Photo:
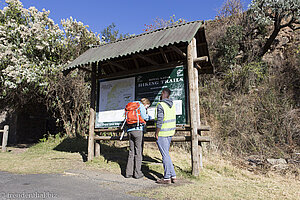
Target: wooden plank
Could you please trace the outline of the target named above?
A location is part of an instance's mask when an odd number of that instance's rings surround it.
[[[211,127],[210,129],[210,126],[201,126],[200,124],[200,128],[199,126],[198,131],[210,131]]]
[[[159,49],[163,58],[166,63],[170,63],[169,62],[165,53],[163,49],[161,48]]]
[[[128,69],[123,66],[115,62],[111,61],[107,61],[108,63],[109,64],[119,68],[123,70],[127,70]]]
[[[199,167],[199,160],[198,141],[198,135],[197,131],[198,127],[197,120],[197,113],[196,104],[195,105],[196,100],[195,97],[197,92],[195,87],[194,74],[194,61],[193,63],[194,58],[193,53],[194,55],[194,49],[196,41],[194,37],[193,39],[187,48],[187,60],[188,76],[189,96],[190,121],[191,127],[191,135],[192,143],[191,148],[192,156],[191,154],[192,160],[192,173],[194,176],[198,176],[200,171]]]
[[[184,142],[191,141],[191,136],[173,136],[172,138],[172,142]],[[111,140],[120,140],[120,136],[99,136],[97,135],[93,138],[96,140],[104,140],[102,141]],[[198,139],[198,141],[203,142],[210,142],[211,140],[212,139],[208,136],[199,136]],[[144,141],[147,142],[156,142],[156,138],[154,137],[144,137]],[[122,140],[122,141],[126,141],[128,140],[128,136],[124,136]]]
[[[5,124],[3,132],[2,147],[2,152],[6,152],[7,148],[6,149],[8,138],[9,127],[10,126],[6,125]]]
[[[117,128],[99,128],[95,129],[95,132],[120,132],[122,131],[118,128],[120,127],[115,127]],[[189,125],[185,125],[187,126],[178,126],[176,127],[176,131],[189,131],[191,130]],[[198,131],[210,131],[210,126],[200,126],[199,128],[198,126]],[[147,126],[147,132],[150,132],[151,130],[155,130],[155,126]]]
[[[96,92],[96,63],[92,64],[92,69],[93,73],[91,75],[91,94],[90,105],[90,109],[89,128],[89,132],[88,149],[88,159],[89,161],[93,159],[94,157],[94,136],[95,118],[95,110]]]
[[[160,65],[158,63],[151,59],[147,57],[140,54],[135,55],[140,58],[153,65]]]
[[[170,48],[172,49],[177,53],[183,57],[186,58],[187,54],[186,56],[186,53],[185,53],[177,47],[175,46],[171,46]]]

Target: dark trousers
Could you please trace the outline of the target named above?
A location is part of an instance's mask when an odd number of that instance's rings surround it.
[[[143,132],[141,131],[130,131],[129,133],[128,131],[130,149],[129,152],[126,170],[126,176],[133,176],[136,178],[143,176],[141,169],[142,159],[142,148],[143,136]]]

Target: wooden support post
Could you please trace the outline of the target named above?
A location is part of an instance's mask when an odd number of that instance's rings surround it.
[[[199,79],[198,74],[198,68],[194,67],[194,74],[195,88],[196,92],[195,96],[196,102],[195,100],[196,105],[197,119],[197,126],[199,130],[201,126],[200,110],[200,106],[199,91],[198,83]],[[202,154],[203,150],[202,149],[202,144],[200,141],[198,146],[199,158],[199,163],[200,169],[203,169]],[[193,44],[193,53],[194,59],[193,57],[194,65],[196,61],[194,60],[197,60],[197,55],[196,38],[195,41]],[[199,131],[200,134],[198,135],[201,135],[201,131]],[[206,55],[205,58],[206,59],[208,59]],[[204,57],[200,57],[200,59],[202,58]]]
[[[100,141],[99,140],[95,140],[95,157],[99,157],[100,155]]]
[[[96,63],[92,63],[91,83],[91,88],[90,107],[90,111],[89,126],[89,130],[88,149],[88,159],[89,161],[93,159],[94,157],[94,135],[95,117],[95,110],[96,92]]]
[[[197,115],[196,100],[196,96],[198,92],[197,90],[196,92],[194,77],[195,79],[194,70],[194,61],[193,63],[194,57],[194,49],[196,41],[197,40],[193,39],[187,48],[187,62],[188,74],[189,94],[189,104],[191,131],[191,139],[192,147],[191,145],[192,155],[192,173],[195,177],[199,175],[199,162],[198,141],[198,133],[197,129],[198,129]]]
[[[2,152],[6,152],[6,151],[7,147],[6,149],[8,138],[9,127],[10,126],[6,125],[4,127],[3,137],[2,142]]]

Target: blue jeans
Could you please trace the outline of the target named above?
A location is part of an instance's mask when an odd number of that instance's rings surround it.
[[[172,177],[176,177],[176,175],[173,164],[171,158],[169,154],[169,150],[172,137],[173,136],[169,136],[167,137],[158,137],[157,144],[159,149],[162,156],[164,171],[164,179],[169,179]]]

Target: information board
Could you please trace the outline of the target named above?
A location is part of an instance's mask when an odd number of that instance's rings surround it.
[[[148,98],[152,104],[148,109],[148,114],[154,119],[155,108],[160,99],[161,92],[163,88],[168,87],[171,91],[171,99],[173,100],[176,107],[176,124],[186,124],[187,121],[186,116],[186,95],[185,72],[184,66],[179,66],[175,68],[139,74],[125,78],[105,80],[98,80],[98,96],[95,128],[113,127],[120,126],[120,125],[124,119],[124,109],[127,103],[132,101],[139,100],[142,98]]]

